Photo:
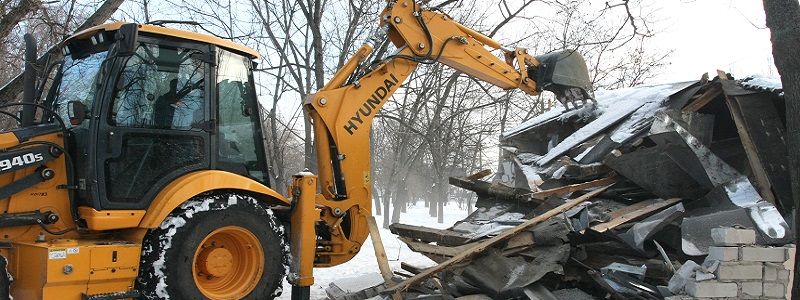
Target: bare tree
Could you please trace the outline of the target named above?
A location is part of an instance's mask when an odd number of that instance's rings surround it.
[[[778,0],[768,1],[763,1],[766,16],[766,24],[770,28],[773,47],[773,55],[776,67],[781,77],[786,102],[787,148],[795,151],[789,151],[789,161],[791,173],[791,181],[794,198],[795,214],[795,227],[796,241],[800,241],[800,190],[800,152],[796,150],[800,145],[800,100],[800,58],[795,54],[800,44],[800,7],[797,0]],[[800,280],[794,279],[793,299],[800,299]],[[800,270],[800,256],[795,256],[795,270]]]
[[[63,6],[49,7],[55,10],[50,14],[41,14],[39,20],[43,20],[42,26],[36,26],[35,22],[28,28],[41,30],[38,36],[40,42],[39,49],[49,49],[35,62],[39,66],[44,66],[49,61],[53,62],[62,59],[61,52],[56,48],[57,43],[61,41],[69,34],[103,23],[111,17],[124,0],[105,0],[99,7],[85,6],[80,12],[76,8],[76,2],[72,1],[65,2]],[[23,81],[20,68],[13,69],[17,75],[0,88],[0,104],[17,99],[22,90]],[[21,58],[21,50],[19,52],[7,54],[17,59]],[[22,42],[19,38],[16,43],[18,49],[22,49]]]

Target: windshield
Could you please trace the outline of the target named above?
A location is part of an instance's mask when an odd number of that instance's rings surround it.
[[[101,51],[76,60],[69,55],[65,59],[63,65],[61,81],[58,88],[54,104],[55,110],[63,120],[67,121],[69,118],[67,111],[67,104],[71,101],[81,101],[87,108],[91,109],[94,97],[99,87],[97,83],[97,76],[104,60],[107,58],[107,51]],[[83,122],[82,126],[88,126],[88,122]],[[70,122],[66,122],[68,127]]]

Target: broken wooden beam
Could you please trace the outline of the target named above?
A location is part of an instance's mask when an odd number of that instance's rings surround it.
[[[614,176],[604,178],[582,183],[564,186],[533,193],[530,194],[530,197],[534,199],[543,200],[549,196],[565,194],[588,189],[612,184],[618,182],[618,177]]]
[[[408,245],[408,246],[412,251],[424,254],[430,254],[438,256],[449,257],[457,256],[460,253],[467,250],[471,247],[475,245],[474,243],[467,244],[459,246],[447,246],[435,245],[423,242],[416,241],[412,239],[405,237],[398,237],[401,241]]]
[[[684,107],[682,111],[689,112],[696,112],[704,107],[710,103],[714,99],[722,94],[722,88],[720,84],[716,82],[700,96],[696,99]]]
[[[621,225],[638,219],[646,216],[661,209],[672,205],[681,201],[682,199],[675,198],[661,201],[651,202],[645,201],[623,208],[611,214],[615,216],[608,222],[595,225],[589,228],[594,231],[602,233]]]
[[[509,201],[531,201],[530,196],[530,190],[510,187],[500,184],[487,182],[480,180],[474,180],[467,177],[449,177],[449,183],[454,186],[470,190],[476,193],[480,196],[493,197],[498,200]],[[540,202],[537,198],[533,201]]]
[[[608,185],[583,195],[573,200],[563,204],[521,224],[511,229],[505,231],[494,237],[479,243],[462,252],[448,260],[436,266],[430,268],[404,281],[390,287],[385,290],[386,293],[392,293],[405,290],[423,280],[452,267],[457,264],[466,260],[477,254],[485,251],[491,247],[514,236],[515,235],[566,211],[592,198],[606,190],[611,185]]]
[[[416,275],[420,273],[425,269],[420,267],[409,264],[405,262],[401,262],[401,269],[409,272]]]
[[[473,174],[468,176],[465,178],[472,180],[478,180],[483,178],[492,174],[492,170],[490,169],[485,169]]]
[[[389,226],[390,231],[394,234],[428,243],[429,242],[433,242],[438,245],[447,246],[455,246],[462,245],[468,242],[470,238],[457,231],[437,229],[419,226],[396,223]]]
[[[752,172],[753,184],[765,200],[787,211],[794,205],[791,195],[790,180],[787,157],[787,146],[785,142],[785,129],[773,101],[762,93],[745,90],[737,83],[729,79],[720,77],[725,95],[726,103],[735,125]]]
[[[388,259],[382,242],[377,224],[373,215],[367,218],[367,223],[370,234],[369,234],[372,242],[379,269],[384,280],[384,284],[387,286],[394,281],[391,279],[393,278],[391,269],[388,263]],[[392,293],[392,300],[403,300],[399,293]]]

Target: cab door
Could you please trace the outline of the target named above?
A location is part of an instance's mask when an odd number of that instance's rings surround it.
[[[190,172],[209,168],[210,131],[209,110],[211,68],[209,64],[212,47],[181,42],[156,41],[142,36],[135,54],[119,65],[115,84],[101,115],[108,117],[99,126],[97,140],[97,190],[99,194],[94,207],[101,209],[145,209],[161,189],[177,178]]]
[[[213,168],[222,170],[248,177],[268,186],[270,185],[265,151],[261,116],[254,85],[251,60],[241,55],[222,49],[216,49],[216,64],[215,85],[216,89],[215,114],[216,130],[212,138],[216,144],[216,154]]]

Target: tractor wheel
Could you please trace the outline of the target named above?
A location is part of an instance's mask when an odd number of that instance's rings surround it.
[[[259,205],[253,197],[236,194],[222,194],[194,198],[169,215],[158,228],[150,231],[144,240],[141,266],[138,281],[138,289],[149,299],[272,299],[280,295],[287,256],[283,229],[270,210]]]

